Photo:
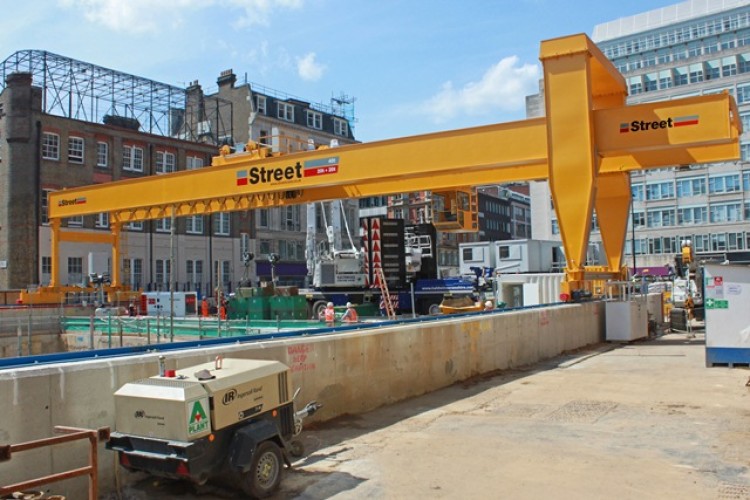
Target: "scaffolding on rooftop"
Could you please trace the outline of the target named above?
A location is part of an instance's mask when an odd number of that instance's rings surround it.
[[[230,101],[214,96],[205,97],[202,92],[196,93],[186,89],[162,83],[40,50],[25,50],[16,52],[3,61],[0,66],[0,89],[4,89],[7,76],[14,73],[31,73],[33,85],[42,89],[42,111],[48,114],[95,123],[104,123],[112,117],[119,117],[138,122],[139,130],[148,133],[190,141],[217,144],[224,138],[232,136],[231,123],[232,105]]]

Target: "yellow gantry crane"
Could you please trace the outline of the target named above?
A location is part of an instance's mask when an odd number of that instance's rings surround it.
[[[66,287],[59,286],[58,245],[64,241],[111,243],[113,268],[110,291],[122,291],[118,253],[121,225],[134,221],[281,206],[345,198],[357,198],[420,190],[466,193],[467,187],[516,181],[549,180],[567,260],[564,293],[572,300],[604,279],[624,279],[623,252],[631,200],[629,171],[636,170],[738,159],[741,127],[735,101],[726,93],[626,106],[627,87],[623,77],[585,34],[579,34],[541,42],[540,58],[544,71],[546,117],[501,124],[276,156],[261,148],[233,154],[224,149],[208,168],[58,191],[50,194],[49,216],[52,233],[52,270],[50,286],[22,296],[23,303],[59,300]],[[93,234],[59,228],[61,218],[109,212],[111,234]],[[594,208],[608,260],[606,266],[585,267],[585,259]]]

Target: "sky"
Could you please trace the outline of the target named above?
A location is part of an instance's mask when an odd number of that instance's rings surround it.
[[[305,101],[330,105],[332,98],[345,97],[352,102],[354,137],[363,142],[525,119],[525,96],[537,93],[541,69],[538,57],[540,41],[577,33],[592,34],[595,25],[672,4],[676,0],[631,0],[627,2],[539,0],[368,0],[26,0],[22,2],[5,0],[0,21],[0,61],[23,49],[43,50],[183,88],[197,79],[207,94],[216,91],[216,79],[223,70],[232,69],[241,83],[249,82],[299,97]]]

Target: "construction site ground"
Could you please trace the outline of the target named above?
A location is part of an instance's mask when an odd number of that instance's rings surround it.
[[[747,367],[705,367],[704,334],[670,333],[647,341],[625,344],[602,344],[526,368],[479,377],[445,389],[361,415],[345,417],[309,427],[302,436],[307,452],[286,475],[276,499],[444,498],[467,499],[491,498],[660,499],[750,499],[750,372]],[[237,498],[237,493],[221,485],[209,484],[197,488],[170,481],[144,477],[109,499],[212,499]]]

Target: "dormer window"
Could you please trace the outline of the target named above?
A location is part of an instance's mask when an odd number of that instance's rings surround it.
[[[290,104],[280,102],[278,105],[277,114],[277,118],[290,122],[294,122],[294,106]]]
[[[348,136],[348,125],[347,121],[340,119],[334,118],[333,120],[334,130],[334,134],[346,137]]]
[[[266,96],[258,95],[255,96],[256,111],[261,114],[266,115],[267,113],[267,105]]]
[[[308,110],[307,113],[307,126],[318,130],[322,130],[322,114],[316,111]]]

